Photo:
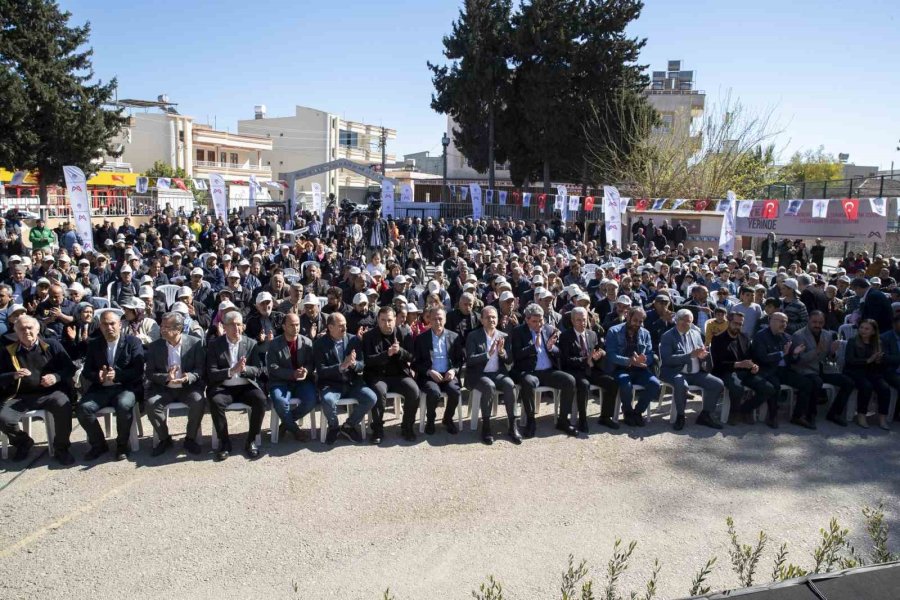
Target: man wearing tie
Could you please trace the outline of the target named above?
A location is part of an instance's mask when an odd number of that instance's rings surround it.
[[[184,316],[175,312],[169,312],[163,316],[160,330],[161,338],[151,343],[146,350],[146,375],[149,383],[147,401],[147,414],[160,443],[152,450],[152,456],[161,456],[172,444],[166,421],[166,407],[174,401],[188,405],[188,420],[184,446],[185,450],[192,454],[199,454],[201,450],[197,437],[205,409],[205,400],[203,396],[205,356],[202,340],[184,333]]]
[[[295,313],[286,313],[283,322],[283,334],[272,341],[268,350],[266,362],[269,380],[269,392],[273,407],[281,420],[281,428],[292,433],[296,440],[300,438],[300,431],[297,422],[314,409],[318,401],[316,388],[313,379],[314,369],[312,343],[310,339],[300,334],[300,317]],[[290,403],[291,398],[299,398],[299,403],[293,408]]]
[[[85,460],[95,460],[108,450],[106,440],[95,414],[104,407],[115,407],[117,434],[115,455],[117,460],[125,460],[130,452],[128,443],[133,422],[133,411],[137,396],[143,384],[145,361],[143,346],[137,337],[122,334],[120,316],[113,311],[106,311],[101,315],[99,327],[102,335],[89,341],[82,375],[89,385],[76,409],[77,419],[87,435],[91,448],[85,456]]]
[[[625,424],[631,426],[645,426],[643,414],[649,406],[651,401],[657,398],[660,390],[660,383],[650,370],[654,363],[654,357],[650,332],[642,326],[647,313],[640,307],[632,307],[628,313],[627,321],[610,329],[606,337],[607,352],[606,369],[619,385],[619,395],[624,415]],[[634,407],[634,385],[644,386]]]
[[[330,445],[341,435],[357,443],[364,440],[358,428],[366,413],[375,406],[377,399],[375,392],[364,384],[362,376],[365,366],[358,337],[347,334],[347,322],[343,314],[335,312],[329,315],[326,325],[328,333],[316,339],[313,345],[313,353],[318,383],[321,389],[322,409],[328,424],[326,443]],[[337,402],[342,398],[352,398],[358,401],[342,426],[338,427]]]
[[[497,329],[498,317],[497,310],[492,306],[486,306],[481,312],[481,328],[473,330],[466,339],[466,384],[470,389],[477,390],[480,394],[480,406],[482,418],[482,441],[487,445],[493,444],[494,439],[491,429],[490,420],[494,392],[499,387],[505,404],[509,425],[508,434],[515,445],[522,444],[522,437],[518,429],[515,415],[516,387],[512,379],[508,376],[506,343],[506,335]]]
[[[577,436],[578,432],[569,422],[569,416],[575,391],[575,380],[573,376],[556,368],[554,364],[559,354],[557,343],[559,332],[554,327],[544,324],[544,310],[538,304],[530,304],[524,311],[525,323],[514,328],[510,335],[513,360],[512,379],[521,381],[521,391],[526,417],[526,427],[523,437],[530,438],[536,434],[535,407],[535,388],[542,386],[554,387],[561,396],[561,408],[555,428],[571,436]]]
[[[619,425],[612,418],[619,386],[611,376],[603,372],[601,365],[607,353],[600,346],[597,332],[587,328],[588,312],[584,307],[576,307],[569,313],[573,327],[563,332],[560,337],[560,364],[563,370],[575,376],[576,382],[579,421],[578,430],[588,434],[587,411],[587,400],[590,394],[590,385],[601,386],[603,397],[600,424],[613,429],[618,429]]]
[[[672,385],[674,389],[673,398],[677,414],[673,427],[676,431],[683,430],[685,423],[685,411],[687,395],[689,385],[701,387],[703,391],[703,408],[697,418],[697,424],[708,426],[715,429],[722,429],[722,424],[714,417],[714,412],[725,386],[722,381],[705,370],[709,368],[709,351],[704,345],[702,336],[699,329],[693,326],[693,315],[689,309],[681,309],[675,314],[676,325],[662,336],[660,342],[660,358],[661,362],[660,377],[663,381]]]
[[[256,350],[257,343],[243,335],[244,328],[243,317],[239,311],[230,311],[222,318],[225,334],[211,341],[206,354],[207,394],[212,420],[221,444],[216,453],[216,460],[225,460],[232,451],[225,412],[226,408],[233,403],[242,403],[250,407],[249,426],[244,450],[247,458],[256,459],[261,453],[255,440],[261,429],[266,407],[266,398],[258,382],[262,370],[259,354]]]
[[[456,333],[445,329],[446,309],[437,307],[430,310],[431,329],[416,337],[414,345],[414,364],[417,372],[420,389],[426,393],[426,434],[431,435],[435,432],[436,407],[443,393],[447,398],[442,423],[449,434],[457,434],[459,430],[454,421],[454,415],[459,404],[461,392],[457,374],[462,364],[463,356],[462,338]]]

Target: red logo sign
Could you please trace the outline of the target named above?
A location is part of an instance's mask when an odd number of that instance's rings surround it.
[[[773,219],[778,218],[779,208],[779,204],[778,200],[770,199],[764,201],[762,209],[762,218],[769,219]]]
[[[587,196],[585,199],[585,211],[592,211],[594,207],[595,200],[593,196]]]
[[[77,185],[73,185],[72,189],[73,193],[75,191],[83,191],[83,188],[79,185],[75,184]]]
[[[859,200],[855,199],[846,198],[842,200],[842,206],[845,214],[848,220],[853,221],[858,220]]]

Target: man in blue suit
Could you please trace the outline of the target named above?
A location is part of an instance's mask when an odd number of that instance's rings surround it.
[[[660,390],[660,382],[653,374],[651,369],[654,358],[650,333],[642,326],[647,313],[640,307],[632,307],[628,313],[627,321],[611,328],[606,337],[607,353],[606,370],[617,380],[625,424],[631,426],[645,426],[643,415],[653,399],[657,398]],[[639,385],[644,387],[638,398],[636,406],[632,406],[634,391],[633,385]]]
[[[675,326],[662,335],[660,341],[660,359],[661,363],[660,376],[663,381],[672,385],[674,390],[673,399],[677,412],[673,428],[677,431],[683,429],[685,424],[685,410],[688,386],[697,386],[703,389],[703,408],[697,418],[697,424],[708,426],[715,429],[722,429],[722,425],[714,415],[715,408],[723,393],[724,385],[722,381],[709,373],[709,352],[705,345],[699,329],[693,325],[693,313],[687,309],[680,309],[675,316]]]
[[[853,279],[850,287],[860,299],[859,309],[860,317],[860,322],[865,319],[872,319],[877,322],[880,334],[892,330],[893,312],[890,299],[885,293],[878,289],[872,288],[869,281],[862,277]]]

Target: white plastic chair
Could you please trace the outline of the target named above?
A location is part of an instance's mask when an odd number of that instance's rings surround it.
[[[348,415],[350,412],[350,407],[358,405],[358,400],[351,398],[340,398],[336,403],[336,410],[342,406],[347,407]],[[320,422],[320,441],[325,444],[327,433],[328,423],[323,412]],[[369,420],[369,413],[367,412],[364,416],[362,424],[364,432],[367,427]]]
[[[396,417],[400,417],[402,410],[402,404],[403,396],[398,393],[394,393],[389,392],[385,396],[386,405],[391,399],[393,402],[393,410]]]
[[[665,396],[671,396],[670,407],[670,413],[669,418],[670,422],[674,422],[677,415],[677,408],[674,402],[674,387],[672,384],[661,382],[660,403]],[[702,395],[704,389],[699,386],[693,385],[689,385],[687,389],[690,392]],[[669,392],[664,391],[668,388]]]
[[[618,393],[614,410],[613,420],[618,423],[621,412],[621,397]],[[632,387],[632,405],[636,404],[638,392],[643,391],[646,387],[635,384]],[[646,409],[646,417],[649,421],[651,417],[651,413],[652,401]],[[663,393],[662,385],[660,388],[660,398]],[[658,404],[662,401],[658,396],[657,400]]]
[[[481,408],[480,404],[481,392],[476,389],[472,389],[469,394],[470,411],[469,409],[470,430],[475,431],[478,427],[478,421],[480,416]],[[523,407],[521,395],[517,394],[515,409],[515,415],[520,419],[520,424],[524,424],[526,416]],[[492,396],[492,416],[497,416],[499,405],[499,398],[503,391],[495,389]]]
[[[36,409],[37,410],[26,411],[20,419],[21,426],[26,435],[31,436],[31,427],[33,419],[39,419],[43,420],[45,427],[49,455],[54,457],[55,451],[54,446],[55,428],[52,414],[44,410]],[[0,442],[2,458],[7,460],[8,456],[9,439],[6,435],[0,432]]]
[[[104,309],[99,309],[95,311],[94,315],[94,319],[97,324],[100,324],[100,319],[103,314],[107,312],[112,312],[116,314],[121,318],[124,314],[123,310],[115,308],[102,308]]]
[[[143,433],[138,429],[142,429],[140,410],[136,401],[133,408],[133,414],[131,430],[129,437],[129,443],[131,451],[135,452],[139,450],[139,437]],[[115,414],[115,407],[110,406],[102,408],[95,413],[98,417],[102,415],[104,418],[104,424],[105,434],[107,438],[112,438],[112,429],[113,417]]]
[[[165,415],[167,424],[173,410],[186,410],[189,408],[187,404],[179,402],[173,402],[165,406]],[[159,442],[158,434],[154,428],[153,435],[153,442],[154,448]],[[197,431],[198,438],[202,437],[202,419]],[[199,441],[199,439],[194,441]]]
[[[109,308],[110,304],[109,299],[101,296],[91,296],[91,302],[95,304],[98,308],[100,310],[105,308]]]
[[[539,386],[534,389],[535,415],[536,419],[540,414],[541,404],[542,398],[545,393],[549,393],[553,395],[553,399],[555,408],[555,414],[558,410],[559,396],[560,392],[558,389],[547,386]]]
[[[273,405],[270,409],[270,439],[273,444],[277,444],[279,440],[279,436],[280,418]],[[315,407],[308,415],[310,419],[310,429],[311,439],[315,439],[317,427],[316,414],[320,407]],[[289,401],[289,407],[299,405],[301,399],[292,397]]]
[[[426,395],[424,392],[420,392],[419,399],[419,427],[420,433],[424,433],[426,424],[426,418],[427,406]],[[460,402],[457,406],[456,413],[457,426],[459,430],[462,430],[463,425],[462,408],[462,398],[460,398]],[[446,402],[448,401],[448,397],[446,393],[442,393],[441,398],[444,402],[446,407]]]
[[[177,298],[177,295],[180,289],[180,286],[169,284],[157,287],[156,291],[161,293],[165,295],[166,309],[170,308],[175,302]]]
[[[286,268],[282,270],[286,280],[289,277],[296,277],[299,279],[300,274],[296,269],[290,268]]]
[[[238,411],[247,413],[249,419],[251,407],[243,403],[235,402],[225,407],[225,411]],[[214,451],[219,449],[219,441],[215,427],[213,425],[211,435],[211,444]],[[258,445],[262,444],[261,437],[261,433],[257,435],[255,440]]]

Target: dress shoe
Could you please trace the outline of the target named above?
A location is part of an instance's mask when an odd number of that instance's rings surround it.
[[[680,431],[684,429],[685,423],[685,414],[678,414],[673,425],[673,429],[676,431]]]
[[[250,441],[245,445],[244,452],[246,456],[250,459],[256,459],[260,457],[260,450],[258,446],[255,441]]]
[[[522,438],[529,439],[535,437],[536,433],[536,420],[532,419],[526,422],[526,425],[522,434]]]
[[[837,414],[828,414],[825,419],[839,426],[844,427],[848,427],[848,423],[846,419],[842,416]]]
[[[618,430],[620,428],[620,424],[615,421],[610,417],[606,416],[601,416],[598,420],[598,424],[614,430]]]
[[[333,445],[337,439],[339,434],[340,428],[336,426],[334,427],[329,427],[326,433],[325,443],[329,445]]]
[[[90,447],[92,448],[85,454],[84,459],[86,461],[93,461],[102,456],[108,451],[108,447],[102,446]]]
[[[425,433],[428,435],[433,435],[436,431],[436,429],[435,424],[433,420],[428,420],[426,423],[425,429]]]
[[[34,444],[34,440],[27,436],[24,441],[15,446],[15,451],[12,458],[13,462],[19,462],[25,460]]]
[[[350,425],[349,423],[345,422],[340,428],[339,433],[345,437],[349,440],[355,443],[361,443],[363,440],[362,434],[360,432],[358,427]]]
[[[869,428],[866,415],[860,414],[858,414],[857,417],[856,421],[858,426],[862,428],[867,429]]]
[[[223,461],[227,459],[230,455],[230,449],[221,449],[215,452],[214,457],[216,461]]]
[[[195,455],[200,454],[202,451],[200,444],[191,438],[185,438],[183,442],[183,446],[186,452]]]
[[[75,463],[75,459],[69,451],[68,448],[64,450],[57,450],[55,454],[55,458],[60,465],[64,466],[70,466]]]
[[[563,432],[567,435],[573,437],[577,436],[578,432],[576,428],[571,425],[567,420],[562,421],[558,420],[555,427],[558,430]]]
[[[452,435],[455,435],[459,433],[459,430],[456,424],[453,420],[447,420],[443,420],[443,424],[447,432]]]
[[[890,428],[887,420],[887,416],[883,415],[879,415],[879,428],[886,431],[890,431]]]
[[[699,425],[703,425],[715,429],[720,430],[724,428],[721,422],[712,415],[706,411],[701,411],[697,418],[696,423]]]
[[[489,446],[494,444],[494,436],[490,430],[482,431],[482,435],[481,437],[482,443]]]
[[[521,445],[523,440],[522,436],[518,429],[518,426],[514,423],[509,429],[507,433],[512,441],[515,445]]]
[[[587,420],[587,418],[581,418],[579,419],[578,430],[579,432],[587,434],[589,433],[589,428]]]
[[[173,446],[172,437],[168,437],[165,439],[160,441],[157,446],[152,449],[151,454],[152,457],[158,457],[165,453],[167,450]]]
[[[401,436],[405,441],[410,442],[415,442],[417,439],[414,429],[414,425],[401,425]]]
[[[378,445],[382,443],[384,436],[384,432],[383,425],[372,425],[372,432],[370,436],[370,443],[374,445]]]
[[[798,417],[792,418],[790,422],[795,425],[811,430],[815,430],[816,428],[815,424],[811,422],[804,417]]]
[[[129,449],[127,444],[117,444],[114,454],[116,461],[123,461],[127,459],[129,454]]]

